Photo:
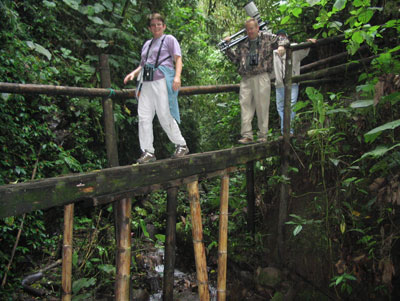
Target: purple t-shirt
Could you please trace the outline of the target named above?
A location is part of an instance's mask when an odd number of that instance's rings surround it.
[[[163,35],[159,38],[158,38],[146,41],[142,49],[141,54],[141,59],[140,66],[144,67],[145,63],[151,64],[155,65],[157,56],[160,46],[161,41],[165,37],[161,50],[158,62],[160,66],[161,65],[174,69],[174,56],[181,56],[181,49],[179,43],[175,37],[171,35]],[[153,79],[157,80],[165,77],[159,69],[155,71]],[[149,53],[148,57],[146,62],[146,56],[150,43],[153,40]],[[171,57],[165,60],[168,56],[172,56]]]

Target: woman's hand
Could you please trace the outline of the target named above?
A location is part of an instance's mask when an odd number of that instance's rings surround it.
[[[176,90],[180,89],[181,85],[181,81],[180,77],[176,76],[175,76],[173,80],[173,84],[172,86],[174,91],[178,91]]]
[[[127,75],[126,76],[124,79],[124,84],[127,84],[127,82],[133,80],[139,73],[142,67],[140,65],[139,67]]]

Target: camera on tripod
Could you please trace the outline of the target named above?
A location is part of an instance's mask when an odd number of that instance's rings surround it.
[[[259,25],[259,29],[262,30],[267,24],[266,22],[262,22],[259,12],[256,6],[253,1],[249,1],[244,7],[244,10],[245,8],[247,14],[252,18],[256,19]],[[238,44],[243,41],[247,38],[247,35],[232,41],[232,39],[244,33],[246,33],[246,29],[241,30],[235,34],[229,37],[229,42],[225,41],[221,41],[218,45],[218,46],[222,52]],[[257,64],[258,62],[258,56],[257,58]]]

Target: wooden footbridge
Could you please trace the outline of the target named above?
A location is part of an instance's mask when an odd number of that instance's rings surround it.
[[[202,237],[201,209],[199,199],[198,181],[212,177],[221,177],[219,242],[218,243],[218,300],[226,300],[227,234],[229,187],[229,175],[240,166],[246,165],[248,212],[248,225],[250,231],[254,231],[253,215],[254,211],[254,162],[276,153],[282,148],[282,175],[288,176],[289,137],[290,119],[290,97],[285,99],[284,139],[281,146],[276,142],[259,143],[228,149],[188,155],[182,158],[162,160],[142,165],[119,166],[113,111],[113,98],[133,98],[135,91],[131,89],[118,91],[110,89],[110,77],[107,55],[100,55],[100,64],[102,88],[94,89],[58,86],[0,83],[0,92],[24,94],[40,94],[91,97],[101,97],[103,101],[104,119],[106,138],[106,145],[109,168],[90,172],[30,181],[23,183],[0,186],[0,218],[19,215],[41,209],[42,210],[58,206],[64,206],[64,231],[62,275],[62,300],[72,300],[71,282],[73,236],[73,221],[74,203],[84,200],[92,202],[93,206],[113,202],[116,213],[116,238],[117,244],[116,265],[115,300],[129,300],[131,253],[131,197],[160,189],[167,189],[167,229],[166,234],[163,291],[163,300],[173,300],[173,280],[175,261],[175,234],[177,197],[178,187],[186,184],[192,215],[192,230],[198,285],[200,300],[209,300],[209,293],[205,250]],[[285,94],[290,96],[291,82],[307,81],[350,69],[354,63],[349,63],[291,78],[291,60],[287,60]],[[180,95],[228,92],[239,92],[239,85],[222,85],[224,86],[182,87]],[[287,184],[282,183],[278,233],[278,248],[282,241],[284,223],[286,222],[288,190]],[[306,43],[292,48],[299,49],[339,40],[344,37],[321,40],[314,44]],[[288,58],[292,54],[288,48]],[[320,64],[326,64],[326,59]]]

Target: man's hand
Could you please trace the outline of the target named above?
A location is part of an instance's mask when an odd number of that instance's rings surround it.
[[[283,46],[279,46],[277,50],[278,55],[281,57],[286,53],[285,47]]]
[[[316,43],[317,40],[312,38],[310,38],[305,41],[309,42]]]

